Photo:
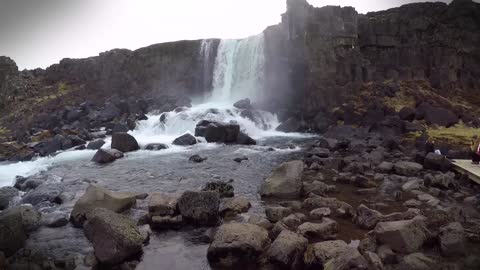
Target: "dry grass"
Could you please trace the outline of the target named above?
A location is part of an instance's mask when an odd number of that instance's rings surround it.
[[[448,128],[434,128],[428,127],[427,132],[428,136],[435,141],[441,143],[445,143],[451,145],[466,146],[470,146],[471,139],[475,135],[480,136],[480,129],[466,126],[462,123],[460,123],[455,126]]]
[[[402,108],[407,107],[415,108],[415,98],[412,96],[407,94],[403,91],[399,91],[394,97],[386,97],[384,100],[384,104],[389,107],[394,109],[398,113]]]

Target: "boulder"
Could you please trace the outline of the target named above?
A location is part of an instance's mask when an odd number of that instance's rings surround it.
[[[139,231],[134,221],[125,216],[113,212],[104,208],[95,208],[91,214],[90,219],[84,224],[84,231],[87,238],[92,242],[94,250],[95,256],[100,263],[111,265],[119,264],[133,256],[142,252],[142,247],[146,237]]]
[[[357,209],[354,221],[358,226],[364,229],[370,230],[374,228],[378,222],[382,219],[383,216],[379,211],[371,209],[362,204],[357,208]]]
[[[458,116],[451,111],[447,109],[442,108],[430,107],[425,112],[425,119],[428,125],[435,125],[439,126],[448,127],[446,128],[453,126],[459,122],[459,120]]]
[[[278,126],[276,129],[278,131],[289,133],[295,132],[299,132],[301,128],[301,124],[299,120],[295,118],[292,117],[290,118]]]
[[[397,257],[395,253],[389,246],[385,245],[382,245],[378,247],[377,251],[378,255],[381,259],[384,264],[395,264],[398,262]]]
[[[357,269],[361,269],[365,270],[370,269],[369,264],[366,260],[360,253],[357,248],[349,247],[344,250],[337,256],[331,259],[324,264],[324,269],[333,270],[342,270]]]
[[[9,186],[0,188],[0,211],[5,209],[9,207],[10,203],[18,194],[19,193],[17,189],[13,187],[7,187]]]
[[[229,269],[242,265],[242,267],[256,266],[260,257],[264,250],[267,250],[270,244],[270,241],[267,230],[256,225],[245,223],[231,223],[220,226],[215,235],[213,241],[209,247],[207,253],[208,262],[215,268],[216,267]]]
[[[304,162],[297,160],[284,163],[275,169],[270,177],[266,178],[261,188],[260,192],[262,197],[292,198],[296,198],[300,197],[301,193],[302,185],[302,176],[304,168]]]
[[[255,140],[249,136],[245,133],[241,131],[238,134],[237,138],[236,143],[242,145],[256,145],[256,140]]]
[[[189,133],[187,133],[175,139],[173,142],[174,145],[184,146],[188,146],[193,145],[197,143],[197,139],[192,135]]]
[[[414,176],[418,174],[423,168],[423,166],[419,164],[414,162],[404,161],[400,161],[394,164],[394,170],[398,175],[407,176]]]
[[[127,210],[136,204],[136,194],[124,192],[114,192],[98,186],[90,184],[86,191],[75,204],[71,214],[70,219],[74,226],[78,227],[82,227],[84,222],[90,218],[91,214],[95,208],[104,208],[119,213]]]
[[[316,267],[323,269],[323,265],[331,259],[335,258],[348,249],[348,245],[342,240],[336,240],[332,241],[324,241],[310,245],[308,247],[304,255],[304,261],[306,266],[313,269]]]
[[[145,147],[146,150],[154,151],[165,150],[163,149],[168,149],[168,146],[164,144],[160,143],[149,143],[151,144],[147,144]]]
[[[68,224],[69,220],[68,213],[67,213],[56,211],[50,213],[46,213],[42,215],[42,221],[41,223],[46,226],[51,228],[55,228],[62,227]]]
[[[303,255],[308,243],[308,240],[300,235],[287,230],[283,230],[275,240],[267,251],[267,256],[270,262],[282,269],[296,269],[302,265],[303,259]]]
[[[390,162],[383,161],[383,162],[378,165],[376,171],[380,173],[389,173],[393,170],[394,164]]]
[[[55,137],[46,141],[41,142],[37,144],[33,147],[35,152],[40,154],[38,155],[42,156],[47,156],[61,150],[65,150],[70,148],[73,147],[72,142],[62,135],[58,133]]]
[[[307,194],[313,193],[319,195],[324,195],[331,192],[333,189],[334,191],[334,186],[330,186],[320,181],[314,180],[316,181],[314,181],[310,183],[306,182],[303,182],[303,191],[304,195],[309,195]]]
[[[461,224],[457,222],[451,223],[445,226],[440,229],[439,238],[440,245],[441,251],[443,256],[448,257],[463,256],[466,251],[466,240],[464,230]]]
[[[430,270],[439,269],[438,266],[439,266],[437,262],[421,253],[413,253],[403,257],[399,264],[398,264],[396,269],[401,270]]]
[[[433,153],[429,153],[425,158],[424,160],[424,164],[423,165],[425,169],[441,171],[445,172],[449,171],[452,165],[451,161],[446,157],[445,156]]]
[[[219,213],[220,197],[218,193],[213,191],[201,191],[203,192],[185,191],[181,196],[178,201],[178,206],[180,213],[183,217],[185,221],[196,225],[205,225],[209,226],[217,224],[219,219]]]
[[[249,160],[248,157],[244,156],[240,157],[238,157],[233,159],[233,161],[237,162],[238,163],[242,163],[240,162]]]
[[[392,249],[397,252],[405,253],[409,253],[416,252],[423,245],[427,238],[426,230],[420,220],[413,219],[415,220],[408,220],[384,222],[379,222],[376,226],[374,230],[375,235],[379,243],[388,245]]]
[[[205,120],[201,120],[197,125],[195,131],[195,136],[205,137],[206,141],[210,143],[236,143],[237,139],[240,132],[240,126],[235,123],[223,123]]]
[[[167,216],[152,216],[151,219],[150,226],[154,229],[158,230],[162,230],[167,229],[167,230],[180,228],[183,224],[183,217],[180,215],[173,216],[169,215],[165,215]]]
[[[170,216],[178,214],[178,201],[179,197],[175,195],[168,194],[162,193],[154,193],[150,195],[148,205],[148,209],[151,216],[165,216],[169,215]]]
[[[129,152],[139,150],[140,148],[135,138],[129,134],[124,132],[117,132],[119,133],[114,133],[112,136],[112,140],[111,147],[112,149],[116,149],[122,152]]]
[[[202,157],[199,155],[192,155],[189,159],[189,161],[197,163],[200,163],[208,159],[207,157]]]
[[[248,110],[252,109],[252,107],[251,102],[249,98],[245,98],[245,99],[240,100],[234,103],[233,105],[234,107],[239,109]]]
[[[338,200],[335,198],[318,197],[314,197],[312,198],[308,198],[304,200],[301,207],[307,210],[310,210],[318,208],[328,208],[333,212],[338,214],[339,213],[344,213],[345,216],[353,216],[354,212],[354,211],[353,207],[349,204],[345,202]]]
[[[366,253],[365,251],[364,258],[366,259],[372,270],[384,270],[385,268],[382,261],[379,256],[375,253],[367,251]]]
[[[254,214],[249,217],[248,222],[249,223],[259,226],[268,230],[271,230],[273,226],[271,222],[267,219],[266,218],[259,215]]]
[[[63,192],[63,186],[59,184],[43,184],[35,189],[29,192],[22,198],[21,203],[24,204],[30,204],[34,206],[46,201],[51,203],[55,203],[60,204],[62,201],[60,196]]]
[[[99,149],[92,158],[92,160],[90,161],[101,164],[110,163],[116,160],[117,159],[124,157],[124,153],[120,151],[115,149]]]
[[[318,208],[311,211],[310,212],[309,214],[311,218],[316,219],[323,219],[321,218],[330,216],[331,212],[330,208],[324,207],[322,208]]]
[[[292,212],[291,208],[281,207],[266,207],[265,210],[266,216],[269,221],[273,223],[275,223],[279,221],[285,217],[291,214]]]
[[[400,110],[399,115],[400,119],[407,121],[413,121],[415,118],[415,110],[413,108],[409,107],[405,107]]]
[[[328,240],[332,240],[336,238],[338,230],[337,226],[337,222],[331,219],[327,218],[323,218],[322,223],[314,223],[308,222],[304,223],[298,227],[298,233],[309,239],[319,239],[323,241]]]
[[[13,255],[18,250],[24,246],[29,233],[37,229],[40,225],[40,221],[41,215],[32,206],[17,206],[8,209],[0,213],[0,252],[2,252],[8,257]]]
[[[251,205],[247,198],[243,197],[233,197],[235,198],[230,198],[224,199],[220,207],[220,214],[223,216],[233,216],[237,214],[245,213],[246,212],[250,209]]]
[[[218,193],[219,193],[220,197],[223,198],[233,197],[234,195],[234,187],[229,183],[224,182],[220,181],[216,181],[214,182],[208,182],[202,189],[202,191],[214,191]]]

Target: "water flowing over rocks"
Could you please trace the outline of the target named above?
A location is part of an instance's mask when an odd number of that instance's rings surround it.
[[[114,161],[117,159],[124,157],[124,155],[121,151],[114,149],[99,149],[92,158],[92,161],[100,164],[109,163]]]

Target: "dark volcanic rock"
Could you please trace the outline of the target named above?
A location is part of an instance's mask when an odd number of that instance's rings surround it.
[[[431,107],[431,108],[426,110],[425,115],[425,119],[428,125],[436,125],[446,127],[450,127],[458,123],[459,119],[458,116],[449,110],[442,108]]]
[[[119,158],[121,158],[125,155],[122,152],[115,149],[99,149],[93,157],[91,161],[102,164],[112,162]]]
[[[246,145],[256,145],[256,141],[252,138],[248,136],[248,135],[241,131],[238,134],[236,142],[237,144]]]
[[[140,148],[135,138],[127,133],[121,132],[119,133],[114,133],[112,137],[112,141],[111,146],[112,149],[116,149],[122,152],[129,152],[139,150]]]
[[[16,188],[6,186],[8,187],[4,187],[0,188],[0,211],[5,209],[8,208],[8,207],[10,203],[13,199],[15,197],[18,195],[18,191]]]
[[[187,133],[175,139],[173,142],[174,145],[186,146],[193,145],[197,143],[197,139],[192,135],[189,133]]]
[[[63,191],[63,187],[58,184],[43,184],[35,189],[29,192],[23,197],[21,201],[23,204],[27,204],[36,205],[44,201],[61,204],[60,194],[61,195]]]
[[[102,263],[111,265],[118,264],[133,256],[142,252],[142,247],[146,237],[141,233],[136,226],[135,222],[127,217],[103,208],[97,208],[91,213],[91,217],[84,226],[85,235],[92,242],[97,260]]]
[[[300,235],[299,235],[288,230],[283,230],[280,234],[275,240],[267,251],[267,255],[269,259],[273,264],[277,265],[283,269],[297,269],[303,262],[303,257],[305,249],[307,248],[308,240]]]
[[[415,117],[415,110],[409,107],[405,107],[400,110],[399,115],[400,119],[408,121],[413,121]]]
[[[96,140],[89,142],[87,146],[87,149],[92,150],[97,150],[101,148],[105,143],[105,141],[101,139],[96,139]]]
[[[217,192],[210,191],[198,192],[190,191],[186,191],[181,196],[178,201],[178,206],[180,213],[186,221],[196,225],[205,225],[209,226],[216,225],[219,219],[219,213],[220,197]]]
[[[28,236],[28,233],[37,229],[40,224],[40,214],[30,206],[16,206],[0,213],[0,252],[2,252],[8,257],[14,254],[18,250],[23,247]]]
[[[433,153],[430,153],[425,157],[424,162],[424,168],[427,169],[441,171],[445,172],[449,171],[452,165],[451,161],[446,157],[445,156]]]
[[[156,151],[161,150],[168,149],[168,146],[164,144],[158,143],[152,143],[145,146],[146,151],[147,150]]]
[[[190,161],[197,163],[200,163],[208,159],[207,157],[202,157],[198,155],[193,155],[189,158],[189,162]]]
[[[304,163],[301,161],[289,161],[291,162],[284,163],[278,167],[273,171],[271,176],[265,179],[260,192],[262,197],[294,198],[300,197],[302,186],[302,182],[301,178],[303,173],[304,167]]]
[[[300,121],[298,119],[292,118],[290,118],[284,122],[275,129],[278,131],[286,132],[288,133],[295,132],[299,132],[301,127]]]
[[[240,101],[235,102],[233,106],[239,109],[243,109],[248,110],[252,109],[252,107],[251,102],[249,98],[245,98],[247,99],[238,100]]]
[[[224,182],[220,181],[217,181],[213,182],[209,182],[201,189],[204,191],[213,191],[218,192],[221,198],[226,198],[233,197],[234,195],[234,187],[229,183]]]
[[[205,137],[206,141],[210,143],[214,142],[219,143],[233,143],[237,142],[237,140],[240,130],[240,126],[235,123],[225,123],[215,122],[204,120],[197,124],[195,131],[195,136]]]

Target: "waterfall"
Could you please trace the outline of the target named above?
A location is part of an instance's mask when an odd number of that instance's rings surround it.
[[[202,69],[203,69],[202,80],[202,90],[207,91],[211,90],[212,85],[211,74],[212,70],[213,70],[211,58],[212,58],[214,51],[213,53],[214,48],[213,43],[214,45],[214,40],[209,39],[207,40],[202,40],[200,50],[200,54],[201,60],[203,64]]]
[[[232,103],[243,98],[249,98],[253,100],[260,98],[264,86],[263,82],[264,78],[265,59],[264,50],[264,35],[262,34],[239,40],[222,40],[219,46],[215,63],[213,78],[213,90],[209,101],[224,102]]]

